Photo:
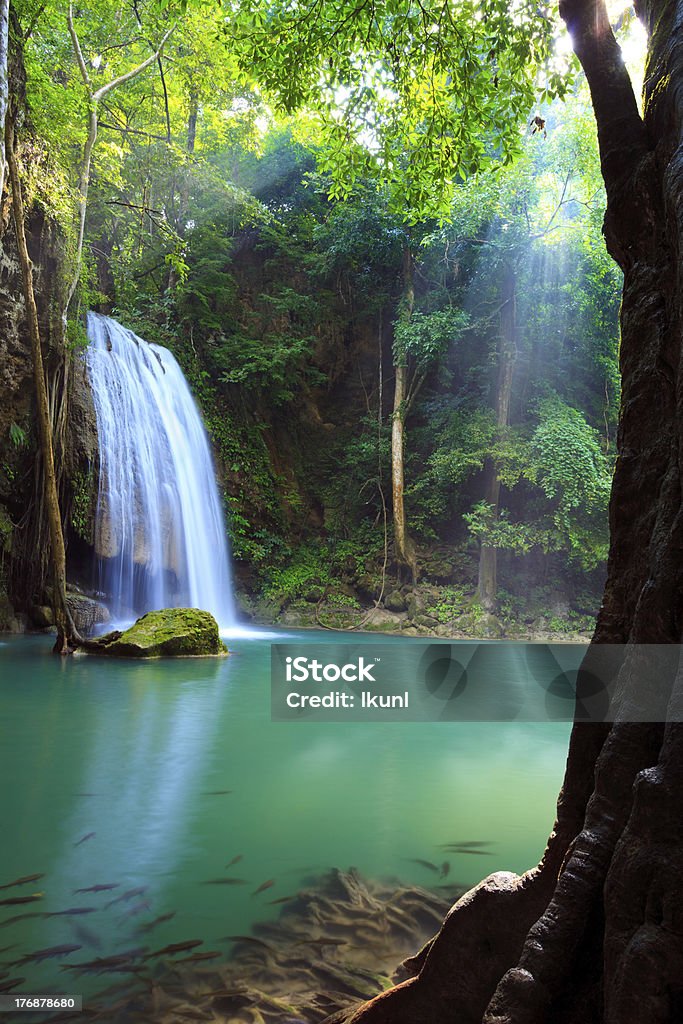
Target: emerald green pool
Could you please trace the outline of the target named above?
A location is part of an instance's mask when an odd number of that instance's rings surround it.
[[[428,885],[439,884],[438,874],[412,860],[451,864],[447,881],[471,885],[496,868],[522,871],[539,860],[553,819],[570,729],[569,723],[275,723],[270,721],[270,639],[265,636],[233,639],[228,659],[125,663],[82,657],[59,659],[50,653],[51,637],[4,637],[0,645],[1,803],[0,884],[39,872],[46,877],[25,887],[0,890],[3,899],[44,892],[44,898],[35,904],[0,906],[0,947],[14,946],[0,955],[5,962],[56,944],[93,942],[88,957],[129,945],[138,925],[174,911],[145,941],[159,945],[200,936],[209,944],[228,933],[247,933],[254,922],[276,917],[282,908],[269,902],[296,892],[302,881],[330,867],[356,866],[362,873]],[[59,960],[12,969],[28,979],[20,991],[66,990]],[[463,841],[489,842],[488,854],[444,854],[438,845]],[[3,923],[21,913],[60,911],[79,907],[96,908],[88,914],[25,918],[11,924]],[[339,642],[339,635],[305,633],[300,639]],[[75,889],[112,884],[118,889],[76,895]],[[203,884],[229,875],[244,880],[244,884]],[[110,905],[110,901],[136,888],[145,891]],[[410,644],[411,639],[382,637],[382,643]],[[261,883],[272,880],[275,884],[254,895]]]

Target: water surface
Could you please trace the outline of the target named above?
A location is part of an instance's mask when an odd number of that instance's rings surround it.
[[[175,916],[144,940],[154,946],[200,936],[210,945],[226,934],[248,932],[254,922],[276,917],[282,908],[268,901],[295,893],[304,880],[331,867],[356,867],[366,875],[429,885],[443,881],[412,858],[450,864],[448,881],[471,885],[496,868],[523,871],[539,859],[552,823],[570,730],[568,723],[273,723],[270,719],[270,636],[231,639],[232,657],[143,663],[52,656],[50,637],[4,638],[0,651],[0,711],[2,718],[0,883],[42,871],[46,878],[25,887],[0,891],[1,898],[45,892],[36,905],[0,907],[0,946],[17,945],[0,960],[61,943],[81,943],[86,929],[102,946],[78,953],[79,960],[129,947],[137,925],[174,910]],[[19,970],[39,992],[65,983],[57,961]],[[3,922],[21,912],[60,910],[94,906],[88,915],[30,918],[3,927]],[[440,843],[487,841],[490,855],[445,854]],[[77,888],[118,883],[112,892],[74,894]],[[339,642],[339,634],[304,633],[299,639]],[[231,875],[247,884],[210,885],[205,882]],[[146,891],[107,906],[112,899],[137,888]],[[382,643],[408,644],[411,639],[382,637]],[[275,884],[255,896],[258,885],[273,878]]]

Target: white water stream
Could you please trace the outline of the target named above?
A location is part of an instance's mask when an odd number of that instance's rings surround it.
[[[100,468],[95,544],[100,570],[100,587],[106,593],[113,619],[126,621],[154,608],[190,606],[210,611],[223,629],[235,625],[235,615],[227,536],[208,440],[198,410],[179,365],[169,350],[146,342],[109,317],[89,313],[87,362],[98,425]]]

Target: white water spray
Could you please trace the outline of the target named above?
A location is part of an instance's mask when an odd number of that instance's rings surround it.
[[[146,342],[109,317],[89,313],[87,363],[97,419],[100,467],[95,546],[101,571],[101,586],[107,595],[114,619],[129,620],[146,611],[168,607],[190,606],[210,610],[222,628],[236,623],[226,532],[208,440],[197,408],[178,363],[169,350]]]

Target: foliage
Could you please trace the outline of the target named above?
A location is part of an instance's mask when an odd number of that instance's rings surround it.
[[[443,354],[447,346],[456,344],[460,336],[468,325],[469,317],[464,311],[456,308],[446,308],[427,313],[415,311],[409,319],[399,318],[394,325],[394,356],[397,362],[405,360],[412,356],[415,362],[417,374],[423,371]]]
[[[280,107],[288,112],[305,107],[317,118],[321,168],[333,178],[332,195],[349,197],[358,178],[375,178],[386,185],[396,208],[412,222],[426,215],[446,216],[457,180],[488,164],[509,161],[519,150],[519,125],[534,102],[541,73],[546,95],[565,91],[566,79],[549,65],[552,47],[552,19],[533,4],[513,7],[503,0],[489,0],[483,5],[388,0],[383,3],[317,5],[313,13],[306,5],[277,2],[265,9],[257,0],[243,0],[234,25],[242,67],[252,73]]]
[[[11,422],[9,429],[9,434],[11,442],[15,448],[21,448],[25,446],[27,442],[27,434],[25,430],[15,422]]]
[[[96,490],[93,471],[91,467],[87,472],[81,471],[76,472],[72,478],[73,493],[71,507],[70,522],[77,536],[87,543],[92,543],[94,514],[93,506]]]
[[[562,104],[549,99],[566,88],[552,50],[551,12],[532,3],[387,0],[384,4],[242,0],[226,8],[207,0],[139,0],[135,5],[98,0],[75,11],[77,29],[93,85],[125,73],[154,51],[167,27],[176,25],[160,61],[109,95],[94,150],[80,308],[102,305],[150,340],[172,347],[189,379],[211,437],[235,556],[273,600],[298,601],[317,586],[351,607],[356,599],[342,587],[360,575],[378,576],[391,509],[389,497],[392,364],[407,364],[405,496],[410,531],[419,543],[474,549],[481,540],[503,552],[504,574],[544,553],[582,571],[601,565],[606,553],[606,507],[619,396],[617,315],[620,277],[605,251],[599,224],[604,201],[589,103],[580,82]],[[77,174],[87,130],[87,101],[60,3],[18,0],[16,10],[25,39],[28,101],[36,139],[25,151],[28,195],[61,223],[73,247]],[[514,374],[508,427],[497,426],[495,410],[506,281],[514,280]],[[438,621],[479,614],[461,580],[435,605]],[[414,308],[409,319],[401,305],[405,253],[410,253],[414,272]],[[73,529],[86,532],[86,480],[74,484]],[[484,477],[493,466],[502,486],[498,510],[482,502]],[[80,316],[67,324],[71,346],[85,344]],[[537,109],[546,127],[535,133],[528,121]]]
[[[348,581],[367,574],[369,568],[374,568],[381,551],[381,538],[365,525],[361,525],[352,536],[342,539],[333,536],[323,543],[304,543],[292,550],[286,563],[276,565],[268,570],[263,592],[266,599],[284,604],[324,600],[328,605],[340,608],[355,609],[360,607],[357,596],[349,589]]]
[[[438,619],[440,624],[448,624],[461,615],[466,611],[471,611],[473,606],[472,596],[467,594],[463,587],[455,586],[447,586],[440,589],[439,598],[428,606],[428,613]]]
[[[581,412],[568,406],[556,397],[550,397],[539,404],[539,423],[532,437],[531,452],[532,471],[545,496],[552,501],[550,514],[557,537],[556,543],[566,544],[571,556],[577,558],[584,567],[590,568],[607,556],[607,510],[611,481],[611,471],[600,444],[597,432],[589,426]]]

